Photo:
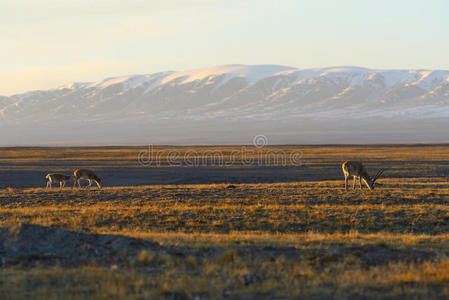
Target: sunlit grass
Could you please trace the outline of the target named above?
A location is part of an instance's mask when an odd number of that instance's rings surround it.
[[[87,263],[39,262],[0,266],[0,298],[37,299],[41,298],[102,299],[132,299],[307,298],[361,299],[370,298],[449,298],[449,184],[445,167],[449,158],[448,146],[410,146],[406,147],[372,146],[337,147],[285,146],[271,149],[303,150],[302,178],[294,182],[244,184],[233,182],[234,188],[230,189],[227,184],[201,184],[106,187],[102,190],[25,188],[11,187],[0,189],[0,223],[31,223],[85,233],[116,234],[159,243],[160,248],[143,250],[134,256],[125,253],[114,263],[97,260]],[[122,148],[12,149],[0,151],[0,162],[24,162],[23,168],[37,168],[36,162],[48,160],[92,162],[92,166],[135,165],[136,154],[146,147]],[[344,191],[339,163],[348,158],[363,160],[370,170],[387,167],[386,176],[380,180],[381,186],[371,193],[368,189]],[[211,147],[179,147],[177,151],[202,151]],[[228,154],[234,147],[213,147]]]
[[[448,295],[449,271],[449,260],[445,258],[417,263],[409,263],[399,262],[365,268],[355,257],[349,256],[336,259],[331,257],[319,262],[300,259],[290,259],[284,256],[255,260],[246,260],[232,249],[213,259],[203,258],[160,256],[149,253],[143,253],[135,260],[126,265],[114,266],[89,265],[64,268],[60,266],[36,267],[30,269],[14,268],[0,269],[1,282],[0,295],[4,298],[35,299],[68,297],[77,299],[94,298],[111,298],[128,299],[178,297],[185,298],[204,297],[210,299],[250,295],[261,297],[329,297],[341,299],[349,297],[409,297],[416,298]],[[258,274],[248,285],[243,278],[251,278],[251,274]]]

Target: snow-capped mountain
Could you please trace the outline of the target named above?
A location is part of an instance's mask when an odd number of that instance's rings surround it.
[[[206,128],[216,128],[204,136],[203,142],[212,141],[208,136],[218,131],[226,133],[226,128],[218,124],[238,124],[256,130],[263,127],[255,124],[271,123],[270,130],[280,124],[277,136],[299,136],[309,129],[286,134],[287,124],[301,123],[303,127],[318,123],[337,124],[345,123],[366,124],[374,120],[382,120],[382,125],[391,122],[401,124],[420,124],[425,120],[446,120],[449,116],[449,71],[433,70],[375,70],[357,67],[340,67],[313,69],[298,69],[284,66],[266,65],[249,66],[245,65],[226,65],[184,72],[167,72],[111,78],[96,82],[75,83],[50,90],[29,92],[8,97],[0,97],[0,129],[0,138],[8,134],[5,129],[22,128],[21,133],[29,139],[42,134],[37,131],[49,127],[54,128],[46,132],[55,132],[55,138],[43,137],[39,139],[43,144],[62,142],[82,142],[82,135],[71,139],[71,133],[57,133],[59,127],[84,132],[91,140],[98,141],[92,132],[93,128],[98,131],[101,142],[134,142],[143,143],[155,136],[163,137],[161,141],[171,142],[169,126],[160,124],[181,124],[173,129],[181,138],[187,135],[198,136],[197,143],[202,141],[200,132]],[[167,129],[167,133],[147,134],[140,140],[136,131],[159,127]],[[229,142],[240,142],[239,138],[231,138]],[[125,128],[133,128],[131,135]],[[332,124],[330,130],[337,130]],[[315,124],[311,130],[317,130]]]

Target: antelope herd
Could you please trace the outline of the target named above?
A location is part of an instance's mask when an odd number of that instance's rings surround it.
[[[346,161],[342,164],[342,168],[345,179],[345,191],[348,191],[348,181],[350,176],[353,176],[353,189],[355,189],[356,182],[358,178],[358,180],[360,189],[362,189],[362,181],[370,190],[374,190],[376,181],[382,174],[384,170],[380,169],[374,177],[370,176],[361,162],[355,161]],[[92,181],[95,182],[99,189],[101,189],[101,179],[93,171],[86,169],[76,169],[73,175],[68,175],[56,173],[51,173],[46,175],[47,183],[46,188],[52,188],[52,183],[59,183],[60,188],[65,187],[66,181],[67,181],[73,178],[74,180],[74,188],[78,183],[78,187],[81,188],[80,180],[87,180],[89,183],[88,187],[92,187]]]
[[[76,169],[73,175],[68,175],[56,173],[51,173],[46,175],[47,183],[47,188],[51,188],[53,182],[59,182],[60,188],[65,187],[66,181],[67,181],[73,178],[74,179],[74,183],[73,187],[75,187],[77,183],[79,188],[81,188],[80,180],[87,180],[89,183],[88,187],[92,186],[92,181],[95,182],[99,189],[102,189],[100,184],[102,180],[92,171],[87,169]]]

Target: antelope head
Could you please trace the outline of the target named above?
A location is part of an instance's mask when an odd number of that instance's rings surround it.
[[[377,173],[371,180],[368,185],[372,191],[374,189],[374,185],[375,185],[377,179],[381,176],[384,171],[383,169],[380,169]]]

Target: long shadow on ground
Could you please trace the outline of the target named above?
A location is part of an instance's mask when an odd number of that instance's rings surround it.
[[[117,235],[105,234],[89,234],[31,224],[7,224],[0,227],[0,252],[2,265],[26,265],[36,263],[72,265],[84,264],[94,261],[100,264],[123,263],[128,262],[136,258],[142,250],[149,250],[158,255],[167,255],[179,257],[192,256],[210,258],[221,255],[223,251],[231,249],[240,257],[246,260],[259,261],[276,258],[282,256],[294,262],[300,260],[319,261],[323,263],[342,261],[344,257],[351,255],[359,259],[363,266],[381,265],[397,261],[409,262],[426,260],[449,254],[440,251],[415,249],[402,250],[386,245],[354,245],[338,243],[317,248],[302,248],[279,246],[230,245],[226,248],[215,246],[204,248],[169,246],[162,246],[156,242]]]

